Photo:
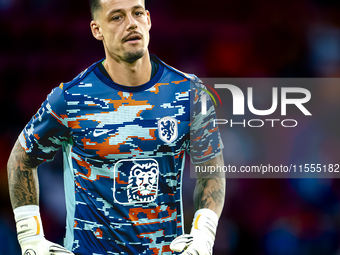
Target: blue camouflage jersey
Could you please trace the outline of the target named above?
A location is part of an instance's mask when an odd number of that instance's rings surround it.
[[[189,152],[193,163],[199,163],[212,159],[221,153],[222,145],[217,127],[214,127],[215,111],[208,96],[207,105],[207,114],[202,115],[200,97],[203,87],[196,76],[185,74],[167,65],[151,54],[151,58],[159,63],[158,71],[150,81],[140,86],[130,87],[120,85],[105,77],[98,68],[97,62],[77,76],[73,81],[61,84],[50,93],[44,103],[19,136],[19,140],[23,148],[30,156],[46,161],[52,160],[58,149],[62,146],[64,162],[64,180],[67,214],[65,247],[77,254],[85,255],[114,254],[173,254],[169,247],[172,240],[183,232],[181,193],[181,183],[185,157],[185,153]]]

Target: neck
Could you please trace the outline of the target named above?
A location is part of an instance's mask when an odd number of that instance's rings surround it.
[[[106,58],[103,65],[106,70],[114,82],[122,85],[129,86],[136,86],[141,85],[147,83],[150,79],[151,73],[152,67],[151,69],[150,57],[148,51],[146,51],[143,57],[139,59],[133,63],[123,62],[125,61],[120,61],[109,56],[109,54],[106,54]]]

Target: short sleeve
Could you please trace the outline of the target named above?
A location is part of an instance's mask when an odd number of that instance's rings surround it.
[[[67,142],[69,138],[69,130],[67,124],[66,105],[63,94],[63,84],[53,90],[42,104],[40,108],[25,127],[19,136],[19,141],[21,145],[28,154],[33,157],[41,160],[48,161],[53,160],[56,153],[61,146],[63,142]]]
[[[206,90],[205,86],[199,81],[194,84],[191,89],[191,107],[190,112],[191,116],[190,133],[190,145],[189,147],[190,151],[191,159],[193,163],[202,163],[206,161],[210,160],[222,153],[223,145],[217,124],[215,123],[216,115],[215,108],[211,99]],[[206,103],[205,111],[202,111],[202,97]]]

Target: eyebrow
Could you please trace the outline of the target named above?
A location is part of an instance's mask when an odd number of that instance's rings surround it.
[[[114,9],[112,10],[107,13],[107,16],[109,16],[115,13],[122,12],[126,11],[123,9]],[[142,5],[137,5],[135,6],[134,6],[130,9],[135,10],[141,8],[145,9],[144,8]]]

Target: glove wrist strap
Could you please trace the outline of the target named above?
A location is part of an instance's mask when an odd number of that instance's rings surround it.
[[[195,233],[197,230],[202,231],[208,235],[213,239],[214,241],[218,223],[218,217],[216,213],[210,209],[209,209],[203,208],[205,209],[201,209],[197,210],[194,216],[194,219],[192,224],[191,233]]]
[[[43,229],[39,211],[39,207],[35,205],[28,205],[26,206],[22,206],[14,209],[14,214],[16,222],[16,226],[18,235],[18,239],[19,243],[21,243],[28,239],[29,237],[42,238],[44,237]]]

